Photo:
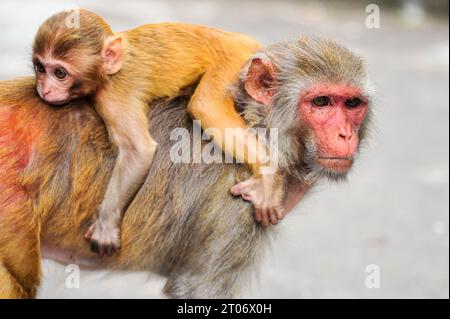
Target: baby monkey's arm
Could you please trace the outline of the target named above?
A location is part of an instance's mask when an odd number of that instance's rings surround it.
[[[217,141],[221,141],[221,146],[224,151],[233,156],[239,162],[248,164],[252,169],[253,177],[234,186],[231,191],[233,195],[238,196],[253,203],[255,211],[255,218],[266,226],[270,223],[274,225],[283,218],[282,199],[282,181],[276,166],[271,172],[264,173],[264,159],[268,153],[266,147],[260,143],[254,134],[249,134],[248,128],[245,122],[235,109],[233,100],[228,91],[230,86],[238,80],[241,68],[254,52],[247,52],[240,50],[227,60],[233,58],[232,62],[218,66],[211,66],[203,76],[189,104],[189,110],[193,117],[201,121],[201,126]],[[225,129],[235,129],[232,134],[225,134]]]
[[[91,242],[92,250],[102,255],[111,255],[120,248],[120,224],[123,213],[143,183],[148,173],[153,160],[157,145],[150,135],[147,116],[148,103],[135,98],[132,94],[125,98],[120,99],[107,93],[98,98],[96,109],[106,124],[109,133],[110,139],[118,149],[118,153],[114,168],[105,195],[98,212],[98,218],[87,232],[86,236]]]

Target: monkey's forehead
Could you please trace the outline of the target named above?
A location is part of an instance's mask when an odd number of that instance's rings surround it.
[[[359,86],[346,83],[317,83],[312,85],[304,92],[303,97],[305,98],[323,95],[348,98],[357,97],[369,98],[366,95],[364,88]]]

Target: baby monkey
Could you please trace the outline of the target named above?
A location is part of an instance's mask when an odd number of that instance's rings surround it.
[[[228,91],[230,85],[237,82],[241,68],[252,55],[261,48],[259,43],[244,35],[226,32],[201,26],[169,23],[145,25],[123,33],[113,33],[109,25],[99,16],[86,10],[77,10],[79,24],[71,23],[75,11],[61,12],[49,18],[38,30],[33,47],[33,62],[37,79],[37,92],[42,99],[53,105],[62,105],[73,99],[88,96],[93,98],[96,110],[106,124],[111,142],[118,148],[117,159],[95,222],[91,226],[85,236],[91,243],[92,250],[102,255],[111,255],[120,248],[120,224],[123,213],[146,178],[157,147],[149,132],[147,116],[153,99],[175,96],[181,88],[200,80],[188,106],[190,114],[200,122],[203,129],[215,128],[211,136],[221,142],[222,149],[252,167],[253,177],[233,187],[232,193],[252,202],[255,208],[255,217],[265,225],[277,223],[284,215],[281,208],[282,188],[279,173],[262,174],[263,161],[266,151],[259,143],[257,138],[248,133],[246,124],[235,109],[233,100]],[[225,133],[225,128],[242,128],[241,133],[229,142]],[[245,149],[244,154],[238,154],[237,149]],[[261,101],[270,97],[258,96]]]

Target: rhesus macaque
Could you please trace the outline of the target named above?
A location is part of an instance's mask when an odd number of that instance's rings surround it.
[[[87,100],[73,101],[61,108],[53,108],[44,104],[36,94],[33,78],[0,83],[0,171],[4,172],[0,185],[0,297],[35,297],[40,280],[40,256],[74,264],[113,269],[152,271],[169,277],[164,292],[174,298],[207,298],[235,296],[243,280],[263,253],[274,229],[264,227],[254,220],[251,204],[231,195],[228,190],[236,181],[246,178],[250,172],[245,166],[237,164],[217,164],[173,163],[169,154],[174,142],[168,137],[175,128],[192,129],[192,118],[186,109],[190,96],[185,95],[155,103],[150,110],[149,125],[152,135],[159,143],[159,148],[147,178],[124,216],[121,233],[123,245],[121,254],[105,259],[91,253],[87,244],[81,240],[93,215],[92,211],[101,201],[115,162],[115,153],[109,141],[106,129]],[[324,176],[334,180],[344,178],[356,157],[361,140],[365,137],[370,113],[370,93],[363,60],[331,40],[303,37],[296,41],[273,46],[256,53],[246,64],[236,85],[237,106],[250,127],[278,128],[279,167],[283,175],[283,208],[288,212],[298,202],[311,183]]]
[[[245,62],[260,46],[255,40],[243,35],[200,26],[170,23],[147,25],[125,32],[114,34],[108,24],[99,16],[86,10],[79,10],[79,27],[68,23],[74,12],[63,12],[50,17],[38,30],[33,48],[33,61],[37,78],[37,91],[42,99],[53,105],[61,105],[78,98],[89,95],[93,97],[96,110],[106,124],[111,142],[118,147],[118,154],[111,178],[98,211],[98,218],[87,231],[86,238],[91,240],[93,251],[109,255],[120,248],[119,225],[122,215],[146,177],[153,159],[157,144],[149,133],[147,117],[150,103],[157,98],[175,96],[179,90],[200,78],[200,82],[187,107],[192,116],[201,122],[202,128],[217,128],[215,134],[225,150],[243,162],[250,164],[254,173],[252,178],[234,187],[231,191],[254,203],[256,219],[262,221],[264,225],[277,224],[282,217],[280,176],[276,174],[260,174],[262,159],[265,149],[257,139],[243,131],[237,136],[235,142],[228,140],[224,132],[226,128],[248,128],[235,109],[232,97],[228,92],[229,86],[238,79],[240,70]],[[240,155],[236,151],[242,144],[247,151]]]

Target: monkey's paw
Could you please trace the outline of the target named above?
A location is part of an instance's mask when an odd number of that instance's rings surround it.
[[[279,183],[274,175],[263,175],[251,178],[235,185],[231,189],[231,193],[235,196],[241,196],[244,200],[252,202],[255,212],[255,217],[256,221],[261,222],[263,226],[268,226],[269,224],[276,225],[284,216],[284,210],[282,204],[282,191],[281,184]]]
[[[119,228],[117,224],[113,222],[105,222],[97,219],[89,228],[84,237],[91,242],[91,251],[98,254],[103,257],[104,255],[111,256],[115,253],[118,253],[120,249],[120,232]]]

